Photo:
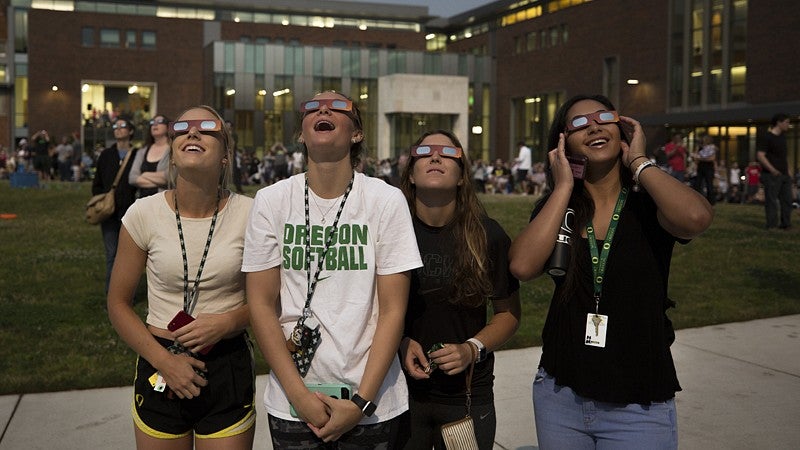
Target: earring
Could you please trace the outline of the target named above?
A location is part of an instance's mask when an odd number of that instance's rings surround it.
[[[301,135],[299,138],[298,136],[298,143],[302,144],[304,143],[304,139]]]

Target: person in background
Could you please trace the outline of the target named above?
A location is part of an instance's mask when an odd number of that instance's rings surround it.
[[[517,144],[519,151],[516,159],[517,167],[515,179],[518,180],[521,190],[522,195],[527,195],[528,191],[528,176],[532,168],[532,156],[531,149],[525,145],[524,141],[519,141]]]
[[[756,201],[760,183],[761,167],[756,161],[750,161],[748,165],[745,169],[745,174],[747,183],[746,200],[747,203],[752,203]]]
[[[683,143],[683,137],[681,133],[677,132],[672,135],[671,141],[665,145],[664,149],[670,174],[679,181],[683,182],[685,178],[686,166],[686,149]]]
[[[231,193],[227,188],[231,173],[232,143],[230,132],[216,111],[206,105],[188,108],[170,125],[171,141],[168,157],[173,165],[175,188],[140,199],[125,214],[108,297],[108,313],[112,324],[123,340],[138,354],[132,410],[136,443],[138,449],[222,449],[243,450],[252,448],[255,430],[253,349],[245,330],[249,323],[249,313],[245,298],[244,274],[240,271],[246,222],[252,205],[252,198]],[[132,298],[143,270],[147,272],[148,284],[147,316],[144,323],[132,307]]]
[[[705,192],[705,196],[709,203],[713,205],[716,200],[716,195],[714,186],[714,182],[716,171],[716,163],[717,147],[713,142],[713,137],[707,134],[702,137],[702,146],[694,156],[697,166],[697,175],[696,173],[694,188],[701,193]]]
[[[578,95],[565,102],[556,113],[548,138],[549,192],[536,204],[530,222],[513,242],[510,251],[510,271],[523,282],[544,274],[568,208],[572,208],[570,260],[565,275],[554,275],[555,287],[542,335],[543,351],[538,372],[533,380],[533,399],[539,448],[544,450],[566,448],[678,448],[674,395],[680,388],[670,350],[675,334],[666,310],[675,305],[667,293],[671,255],[675,241],[683,243],[708,229],[714,213],[710,204],[698,193],[658,168],[645,154],[646,142],[640,122],[618,114],[609,99],[600,95]],[[588,156],[585,179],[575,180],[565,154]],[[632,130],[629,140],[623,128]]]
[[[402,333],[410,280],[409,271],[421,266],[410,215],[400,190],[354,170],[364,149],[362,120],[357,106],[347,96],[329,91],[315,95],[311,100],[301,103],[302,123],[298,142],[306,148],[307,171],[258,190],[248,226],[242,270],[247,273],[247,296],[251,311],[251,322],[260,348],[271,369],[264,396],[273,448],[396,448],[405,436],[400,434],[401,418],[408,408],[408,394],[397,353]],[[318,383],[350,387],[350,399],[329,397],[313,390]]]
[[[61,142],[57,145],[55,149],[59,178],[60,181],[72,181],[72,167],[73,147],[70,142],[70,137],[66,135],[62,137]]]
[[[136,187],[130,184],[129,175],[137,149],[132,146],[131,139],[135,131],[132,122],[125,118],[118,118],[113,122],[112,127],[115,141],[112,145],[101,152],[95,164],[96,170],[92,185],[92,196],[108,192],[112,186],[122,163],[129,152],[133,152],[124,169],[115,190],[115,210],[111,216],[100,224],[105,251],[106,267],[106,276],[105,291],[108,292],[111,274],[116,254],[120,231],[122,223],[121,219],[136,199]]]
[[[47,130],[40,130],[31,136],[29,148],[29,157],[34,170],[38,173],[40,181],[51,180],[50,172],[52,167],[52,163],[50,153],[51,140]]]
[[[768,131],[762,135],[757,147],[757,158],[763,169],[761,176],[761,182],[764,187],[766,223],[766,229],[777,228],[787,230],[791,228],[792,196],[792,181],[787,158],[788,152],[785,132],[790,128],[790,119],[787,114],[779,113],[772,117]]]
[[[170,146],[167,134],[170,120],[164,115],[157,115],[149,121],[149,131],[145,143],[145,148],[138,150],[128,177],[130,185],[137,187],[139,198],[146,197],[165,190],[168,184],[167,174],[170,160]]]
[[[463,418],[465,413],[467,373],[471,364],[475,364],[471,387],[471,412],[479,448],[493,447],[496,428],[493,388],[494,351],[507,341],[518,328],[521,312],[518,281],[508,271],[508,250],[512,242],[501,226],[487,215],[471,184],[471,162],[456,136],[444,129],[423,134],[411,149],[411,163],[402,175],[401,186],[412,214],[417,243],[425,265],[412,272],[411,287],[400,354],[410,391],[410,438],[405,449],[444,448],[440,425]],[[491,303],[493,311],[492,319],[487,322],[487,307]],[[428,353],[433,346],[442,343],[445,347]]]

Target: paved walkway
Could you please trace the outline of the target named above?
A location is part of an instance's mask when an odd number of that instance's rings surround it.
[[[686,449],[800,449],[800,315],[680,330],[672,349],[683,390],[677,396],[680,447]],[[36,394],[0,396],[0,450],[71,449],[135,449],[129,409],[131,392],[130,386],[103,389]],[[497,352],[495,391],[498,421],[495,449],[537,450],[531,396],[531,382],[542,350],[537,347]],[[257,424],[255,449],[271,449],[264,413],[260,407]],[[260,404],[266,378],[260,375],[257,379],[257,400]]]

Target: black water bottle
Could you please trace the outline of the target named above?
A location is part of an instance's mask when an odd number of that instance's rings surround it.
[[[575,211],[571,208],[567,208],[563,221],[560,227],[559,233],[552,253],[546,264],[546,271],[552,277],[561,277],[565,275],[569,266],[572,241],[572,227],[574,220]]]

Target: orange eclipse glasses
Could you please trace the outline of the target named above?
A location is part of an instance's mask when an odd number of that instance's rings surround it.
[[[463,152],[460,147],[441,145],[418,145],[411,147],[410,155],[417,158],[424,157],[430,157],[435,153],[441,156],[456,159],[461,159]]]
[[[353,108],[352,102],[350,100],[340,99],[317,99],[315,100],[305,101],[300,104],[300,112],[305,114],[306,113],[313,112],[319,110],[322,106],[326,106],[328,109],[345,112],[350,112]]]
[[[575,116],[566,123],[566,132],[573,132],[587,127],[594,121],[599,124],[615,123],[619,122],[619,116],[617,111],[598,111],[593,113]]]

